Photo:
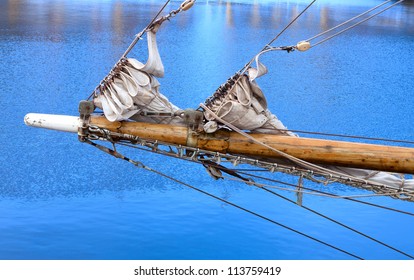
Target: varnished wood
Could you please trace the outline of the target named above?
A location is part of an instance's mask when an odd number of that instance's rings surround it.
[[[283,136],[264,134],[250,134],[255,139],[292,156],[314,163],[386,171],[400,173],[414,174],[414,148],[368,144],[318,139]],[[281,156],[269,149],[250,140],[235,132],[219,131],[213,134],[200,133],[192,137],[191,145],[201,149],[226,153],[267,158],[280,158]],[[90,123],[115,131],[132,135],[149,140],[155,140],[178,145],[188,145],[188,129],[182,126],[133,122],[117,122],[111,123],[102,117],[93,117]]]

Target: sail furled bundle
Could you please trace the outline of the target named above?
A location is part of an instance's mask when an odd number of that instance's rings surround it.
[[[259,60],[260,55],[266,52],[266,50],[257,55],[254,59],[256,64],[256,68],[249,66],[244,72],[238,73],[232,77],[224,84],[217,89],[213,96],[206,100],[204,106],[209,109],[204,112],[207,123],[203,126],[207,133],[216,131],[219,127],[220,120],[222,121],[221,125],[230,125],[235,127],[240,130],[249,130],[253,132],[285,135],[295,137],[299,137],[298,135],[288,130],[277,117],[268,110],[266,98],[256,82],[255,79],[267,73],[267,69]],[[414,179],[407,179],[404,175],[372,170],[351,168],[336,166],[321,166],[326,171],[330,171],[347,176],[388,186],[391,192],[405,189],[410,191],[414,190]]]
[[[182,125],[187,123],[183,120],[183,111],[173,104],[159,91],[160,85],[157,79],[164,76],[164,67],[157,47],[156,34],[162,22],[170,17],[164,17],[143,31],[147,32],[148,54],[148,61],[144,64],[135,59],[124,56],[116,65],[100,85],[98,91],[94,96],[94,104],[103,110],[105,117],[110,121],[132,120],[153,123],[169,123]],[[275,50],[292,51],[295,47],[271,47],[267,46],[260,52],[241,70],[219,87],[216,91],[205,103],[200,105],[204,110],[204,132],[213,133],[221,127],[233,127],[242,134],[241,130],[259,133],[277,134],[298,137],[295,133],[289,131],[277,117],[269,111],[266,98],[255,80],[267,73],[268,69],[258,60],[262,54]],[[402,175],[385,172],[334,166],[315,166],[316,170],[322,169],[326,172],[335,172],[342,175],[386,185],[393,191],[403,189],[414,190],[414,179],[405,179]],[[305,49],[310,48],[307,43]],[[305,50],[297,47],[298,50]],[[255,63],[255,68],[251,65]]]
[[[146,112],[153,112],[164,113],[174,115],[179,109],[168,100],[159,90],[160,84],[157,79],[164,76],[164,68],[159,53],[156,40],[156,35],[159,25],[155,25],[147,34],[149,56],[147,62],[144,64],[137,60],[132,58],[125,58],[121,60],[106,78],[100,87],[99,94],[94,96],[94,102],[95,106],[102,109],[106,118],[111,122],[131,119],[145,121],[155,122],[174,121],[174,118],[168,119],[153,115],[149,116]]]
[[[217,89],[213,96],[206,100],[205,105],[217,116],[221,119],[243,130],[248,130],[256,132],[278,134],[283,134],[293,136],[295,135],[288,130],[276,116],[269,111],[266,99],[262,91],[256,82],[255,79],[267,73],[267,68],[258,60],[259,54],[256,58],[256,68],[250,67],[247,73],[236,74],[232,77],[224,84]],[[218,128],[217,119],[207,111],[203,114],[208,122],[204,125],[205,132],[213,132]]]

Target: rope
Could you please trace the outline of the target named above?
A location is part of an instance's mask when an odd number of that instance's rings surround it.
[[[279,226],[283,228],[296,233],[314,241],[341,252],[357,259],[363,260],[363,258],[342,249],[326,242],[295,229],[278,222],[272,219],[266,217],[253,211],[243,207],[224,199],[214,195],[196,187],[186,183],[173,177],[149,167],[140,162],[136,161],[124,156],[121,154],[104,146],[100,145],[89,140],[86,140],[85,143],[89,144],[117,158],[122,159],[131,163],[138,168],[142,168],[170,180],[199,192],[212,198],[234,207],[238,209],[253,215],[264,220]]]
[[[141,32],[137,34],[132,42],[124,53],[121,58],[118,62],[123,58],[125,58],[128,54],[133,48],[140,39],[144,33],[148,31],[152,26],[155,21],[168,4],[169,4],[170,0],[167,0],[162,7],[151,21]]]
[[[393,4],[366,18],[344,29],[322,40],[312,45],[311,48],[312,48],[325,42],[355,27],[360,24],[361,24],[378,15],[393,7],[394,6],[399,4],[403,2],[405,0],[401,0]],[[319,35],[316,36],[319,37]]]
[[[272,39],[269,43],[264,46],[262,50],[251,59],[239,72],[241,74],[245,73],[250,66],[258,55],[266,51],[274,41],[275,41],[292,25],[300,16],[307,11],[309,7],[313,5],[316,0],[313,0],[307,7],[292,20],[289,23],[283,30]]]
[[[411,259],[414,259],[414,257],[402,251],[383,242],[370,236],[347,225],[329,217],[304,205],[301,205],[302,208],[308,211],[332,222],[336,224],[354,232],[379,244],[399,253]],[[287,201],[294,204],[298,204],[296,202],[288,198],[270,190],[265,188],[261,188],[261,189]]]
[[[258,183],[247,180],[240,180],[235,178],[231,178],[221,177],[230,180],[248,184],[249,185],[253,185],[260,188],[264,188],[266,187],[279,190],[292,192],[295,193],[300,193],[317,196],[324,197],[340,199],[355,198],[373,197],[386,196],[391,196],[395,195],[395,192],[388,192],[376,193],[364,195],[358,195],[344,196],[327,193],[328,194],[322,193],[317,192],[319,191],[313,190],[309,192],[308,192],[301,190],[285,188],[277,186]],[[288,183],[282,182],[278,182],[283,184],[288,185]],[[289,184],[290,185],[296,187],[297,187],[297,185]],[[405,194],[404,192],[400,192],[400,194]],[[239,172],[237,172],[241,174],[243,173]],[[302,187],[304,189],[308,189],[303,187]]]
[[[263,53],[272,51],[281,50],[286,50],[288,53],[296,49],[297,49],[296,45],[280,47],[275,47],[269,46],[297,20],[316,0],[314,0],[283,29],[277,36],[270,41],[270,43],[266,44],[264,48],[251,59],[242,69],[237,72],[239,74],[244,74],[249,68],[257,56]],[[361,24],[376,16],[401,3],[406,0],[401,0],[397,2],[364,19],[336,33],[308,47],[311,48],[321,44]],[[308,42],[328,33],[351,22],[375,10],[392,1],[393,0],[388,0],[344,22],[340,24],[318,34],[308,39],[302,42]],[[239,77],[237,81],[240,79]]]
[[[316,170],[321,173],[329,176],[329,175],[333,174],[337,176],[345,176],[359,182],[366,183],[371,181],[365,180],[349,175],[344,174],[340,172],[330,170],[314,164],[308,162],[300,159],[278,150],[264,143],[257,140],[253,137],[226,121],[219,117],[206,106],[202,104],[199,106],[205,110],[218,121],[224,124],[236,132],[257,144],[261,145],[271,150],[285,158],[291,160],[292,162],[304,167],[308,168],[312,170]]]
[[[232,169],[224,167],[222,170],[217,163],[212,164],[212,163],[207,162],[211,159],[206,160],[198,158],[196,161],[194,158],[190,159],[181,157],[179,159],[199,164],[206,165],[217,168],[223,171],[230,171],[235,173],[266,180],[282,184],[287,186],[291,186],[296,188],[296,185],[285,182],[247,173],[246,171],[253,172],[269,172],[269,170],[247,169]],[[383,196],[391,196],[395,195],[395,192],[384,192],[365,195],[342,196],[334,194],[321,192],[317,190],[310,188],[303,187],[304,190],[309,190],[309,192],[303,191],[299,191],[306,194],[316,196],[332,198],[339,199],[347,199],[352,200],[352,198],[372,197]],[[153,153],[160,154],[158,150],[154,149],[149,150],[144,148],[138,147],[136,145],[120,142],[118,142],[119,145]],[[271,185],[260,184],[261,187],[267,187],[289,192],[298,193],[298,190]],[[167,153],[163,153],[162,155],[174,158],[178,156]],[[233,178],[228,178],[223,176],[220,178],[231,180],[238,181]],[[398,192],[401,194],[405,194],[410,195],[410,193]],[[408,214],[414,216],[414,213],[405,212]],[[251,181],[250,184],[260,185]],[[246,182],[245,177],[242,182]],[[309,178],[308,178],[310,181],[315,181]],[[396,212],[400,212],[398,210],[394,209]],[[358,202],[358,199],[353,201]],[[234,176],[233,174],[230,175]]]
[[[386,138],[381,138],[371,137],[352,135],[347,135],[330,133],[318,132],[300,130],[284,129],[277,129],[282,132],[283,132],[287,131],[299,133],[309,134],[318,135],[329,136],[346,138],[363,140],[380,141],[397,143],[412,144],[414,145],[414,141],[403,140],[399,140]]]
[[[195,2],[192,0],[188,0],[184,1],[178,9],[172,11],[165,16],[158,18],[158,17],[162,12],[171,0],[167,0],[162,7],[151,21],[140,33],[136,34],[134,39],[127,49],[121,57],[115,64],[112,68],[108,75],[104,77],[98,85],[89,96],[86,100],[89,100],[105,85],[107,81],[111,79],[111,77],[117,73],[116,69],[118,69],[118,67],[125,59],[128,54],[133,48],[140,39],[141,39],[142,35],[151,30],[156,24],[160,24],[165,21],[176,15],[180,12],[184,10],[183,5],[190,2]]]
[[[333,194],[331,193],[327,193],[321,192],[317,190],[309,188],[302,188],[312,191],[310,192],[303,192],[306,194],[318,196],[322,196],[332,198],[348,199],[359,198],[373,197],[384,196],[390,196],[392,197],[397,193],[393,192],[385,192],[370,194],[350,195],[346,196]],[[273,179],[244,172],[242,172],[246,170],[237,169],[232,169],[232,171],[249,176],[257,178],[271,181],[293,187],[297,187],[297,185]],[[300,192],[297,190],[295,190],[268,185],[265,187],[275,188],[275,189],[291,191],[292,192]],[[257,171],[260,172],[268,172],[268,170],[248,170],[246,171],[253,172]],[[411,196],[411,192],[399,192],[399,194]],[[414,213],[406,212],[402,211],[401,213],[408,214],[414,216]],[[312,179],[308,178],[306,179],[313,181]],[[260,184],[264,186],[266,185]],[[397,212],[399,211],[395,209]],[[355,200],[357,202],[359,201]],[[299,191],[302,192],[304,191]]]
[[[179,145],[178,146],[157,141],[147,141],[131,135],[114,132],[95,126],[90,126],[88,130],[88,138],[92,140],[100,140],[113,142],[112,139],[117,139],[118,143],[126,146],[167,156],[200,163],[204,163],[210,161],[219,164],[223,161],[231,163],[235,166],[241,163],[255,166],[261,168],[265,168],[265,170],[254,170],[256,171],[279,172],[294,176],[303,176],[313,182],[327,184],[337,182],[348,185],[386,195],[403,200],[414,201],[414,192],[400,189],[402,188],[397,189],[393,192],[389,190],[389,186],[367,182],[361,183],[358,181],[352,181],[352,177],[336,177],[332,174],[326,175],[318,173],[312,170],[308,170],[259,160],[241,157],[236,155],[225,154]],[[324,176],[325,180],[316,179],[315,176]],[[162,149],[158,146],[165,146],[168,151]],[[203,160],[204,155],[208,157],[207,160]],[[171,147],[174,147],[178,150],[175,152]],[[140,148],[135,145],[140,145],[144,148]],[[239,170],[230,170],[236,172]]]
[[[301,205],[302,208],[326,219],[345,228],[354,232],[390,249],[395,251],[408,257],[414,260],[414,257],[400,250],[374,238],[340,222],[329,217],[323,214],[308,207]],[[111,155],[118,158],[123,159],[133,164],[137,167],[143,168],[147,170],[151,171],[175,181],[181,184],[187,185],[181,181],[175,179],[169,176],[147,167],[140,162],[135,161],[122,155],[114,150],[108,148],[87,140],[86,142]],[[248,185],[253,185],[281,198],[290,202],[296,204],[296,202],[283,196],[268,189],[264,187],[265,185],[252,182],[251,180],[246,181],[246,179],[239,176],[243,180],[232,179],[242,182],[246,183]],[[233,205],[231,202],[223,200],[219,198],[218,199],[226,203],[257,216],[262,218],[262,216],[249,210],[244,208],[237,205]],[[276,224],[298,233],[296,230],[290,228],[272,220]],[[207,194],[215,198],[215,196],[205,192],[192,186],[189,187]],[[198,161],[197,163],[210,164],[207,161],[201,162]],[[305,236],[309,238],[309,236],[303,233],[299,233]],[[329,244],[322,242],[321,243],[328,246]],[[292,184],[285,183],[286,185],[290,185],[295,186]],[[228,171],[233,171],[233,170],[225,168]],[[312,240],[319,241],[314,239],[315,238],[310,237]],[[265,220],[269,220],[269,219],[264,216]],[[113,141],[112,143],[115,148],[115,144]],[[335,248],[341,251],[343,249]],[[217,167],[216,163],[213,167]],[[271,179],[265,178],[263,178],[269,180]]]
[[[367,11],[356,16],[334,27],[327,30],[312,37],[304,41],[308,41],[308,42],[319,37],[336,29],[360,17],[365,15],[378,8],[394,0],[388,0],[372,8]]]
[[[302,187],[303,189],[312,191],[317,193],[324,194],[328,197],[336,198],[340,198],[354,202],[363,204],[382,209],[407,215],[412,216],[414,216],[414,213],[409,212],[389,207],[372,203],[359,200],[349,197],[345,196],[341,196],[334,194],[321,191],[306,187]],[[294,184],[292,184],[285,182],[273,179],[244,172],[238,172],[238,173],[256,178],[266,180],[272,182],[283,184],[294,187],[298,187]]]

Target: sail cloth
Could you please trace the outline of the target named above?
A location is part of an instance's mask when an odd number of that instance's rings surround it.
[[[216,94],[206,105],[213,113],[225,121],[233,125],[242,130],[249,130],[253,132],[263,133],[280,134],[295,136],[295,134],[289,131],[277,117],[269,111],[266,99],[262,91],[255,81],[255,79],[267,73],[267,69],[259,60],[260,53],[255,59],[256,63],[256,68],[250,67],[247,73],[236,77],[233,86],[224,85],[223,88],[230,87],[222,94]],[[211,115],[207,112],[204,112],[205,117],[208,121],[204,127],[206,132],[214,132],[219,126]]]
[[[256,68],[249,67],[246,74],[240,76],[236,81],[232,87],[223,94],[218,94],[205,105],[220,118],[242,130],[249,130],[253,132],[275,134],[283,134],[294,137],[300,137],[288,130],[277,117],[268,110],[265,96],[257,84],[255,79],[267,73],[267,68],[259,60],[260,52],[255,58]],[[368,170],[333,166],[324,166],[324,168],[350,176],[388,186],[394,190],[414,190],[414,179],[406,179],[402,174],[394,174],[386,172]],[[205,117],[208,121],[204,127],[207,132],[214,132],[219,126],[211,115],[205,111]]]
[[[181,118],[177,117],[167,118],[160,116],[160,113],[174,115],[175,112],[179,111],[179,108],[170,102],[159,90],[160,84],[156,77],[164,77],[164,69],[158,49],[156,39],[156,32],[158,31],[160,24],[154,26],[151,30],[147,32],[148,52],[148,61],[144,64],[135,59],[131,58],[123,59],[113,71],[112,76],[106,80],[98,95],[94,97],[94,105],[102,109],[106,118],[110,121],[118,121],[131,119],[141,121],[161,123],[182,123]],[[158,116],[155,114],[146,114],[149,112],[157,112]]]
[[[165,123],[184,124],[183,120],[176,113],[181,110],[167,99],[159,90],[160,84],[156,77],[164,77],[164,68],[159,53],[156,40],[156,34],[159,24],[147,32],[148,48],[149,56],[145,64],[131,58],[123,59],[112,72],[101,88],[99,93],[94,98],[94,104],[103,110],[106,118],[110,121],[133,120],[156,123]],[[242,130],[249,130],[253,132],[275,134],[282,134],[297,137],[297,135],[289,131],[277,117],[269,111],[265,96],[257,84],[255,79],[267,73],[267,69],[259,60],[260,53],[255,58],[256,68],[249,67],[246,74],[239,75],[232,85],[223,92],[214,96],[207,105],[217,116]],[[414,179],[407,180],[401,175],[375,171],[332,166],[326,168],[351,176],[389,186],[395,189],[401,189],[414,190]],[[206,123],[203,129],[209,133],[213,132],[220,127],[214,117],[205,112]],[[157,115],[145,114],[149,112],[163,113],[172,116],[167,118]]]

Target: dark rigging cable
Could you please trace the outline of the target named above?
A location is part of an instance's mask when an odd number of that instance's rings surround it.
[[[221,198],[205,191],[188,184],[172,177],[155,170],[148,168],[144,169],[148,170],[175,182],[183,185],[215,199],[225,203],[246,212],[279,226],[303,236],[322,244],[326,246],[344,253],[348,255],[358,259],[363,260],[363,258],[330,244],[304,233],[287,226],[278,222],[274,220],[240,206],[229,201]]]
[[[330,221],[336,224],[356,233],[377,243],[388,248],[405,256],[411,259],[414,259],[414,257],[413,256],[387,244],[379,240],[360,231],[351,227],[317,211],[313,209],[303,205],[301,205],[302,208],[312,213]],[[254,183],[250,180],[249,180],[245,178],[243,180],[246,184],[255,186],[257,188],[261,189],[274,195],[287,201],[296,205],[297,205],[296,201],[290,199],[261,185]],[[228,169],[225,167],[220,165],[219,170],[224,169],[221,171],[225,171]]]
[[[411,259],[414,259],[414,257],[404,252],[385,243],[366,234],[342,223],[325,215],[306,206],[302,205],[300,207],[315,214],[328,220],[345,228],[365,237],[375,242],[384,246],[401,254],[406,256]],[[289,202],[298,205],[295,201],[268,189],[264,187],[260,187],[256,187],[272,194]]]
[[[236,208],[243,211],[251,214],[262,219],[305,237],[348,255],[357,259],[363,260],[363,258],[342,249],[333,245],[311,236],[307,234],[280,223],[274,220],[257,213],[224,199],[207,192],[177,179],[161,172],[153,169],[144,165],[143,163],[135,161],[111,149],[93,142],[89,140],[85,140],[85,143],[89,144],[117,158],[119,158],[131,163],[137,167],[142,168],[163,177],[187,187],[220,201]]]
[[[387,210],[395,212],[412,216],[414,216],[414,213],[409,212],[398,209],[393,208],[368,202],[348,197],[342,197],[338,195],[326,192],[321,191],[306,187],[302,186],[303,189],[327,195],[334,197],[336,197],[354,202],[355,202],[379,208],[385,210]],[[266,180],[272,182],[283,184],[288,186],[297,187],[297,185],[265,177],[252,174],[243,172],[237,171],[238,173],[260,179]]]
[[[347,200],[358,203],[367,205],[385,210],[407,215],[414,216],[414,213],[409,212],[381,205],[360,200],[353,198],[348,197],[344,197],[331,193],[325,192],[311,188],[306,187],[302,186],[303,189],[326,195],[329,196]],[[248,176],[269,181],[271,182],[278,183],[288,186],[297,187],[297,185],[265,177],[244,172],[237,169],[229,169],[232,171]],[[125,143],[119,142],[116,144],[140,150],[147,152],[156,153],[156,151],[150,150]],[[202,164],[202,163],[195,161],[183,158],[179,158],[181,160],[188,161],[193,163]],[[177,158],[175,156],[167,154],[163,154],[163,156],[169,156],[167,157]],[[256,171],[268,172],[268,170],[258,170]],[[209,165],[211,164],[205,163]]]

